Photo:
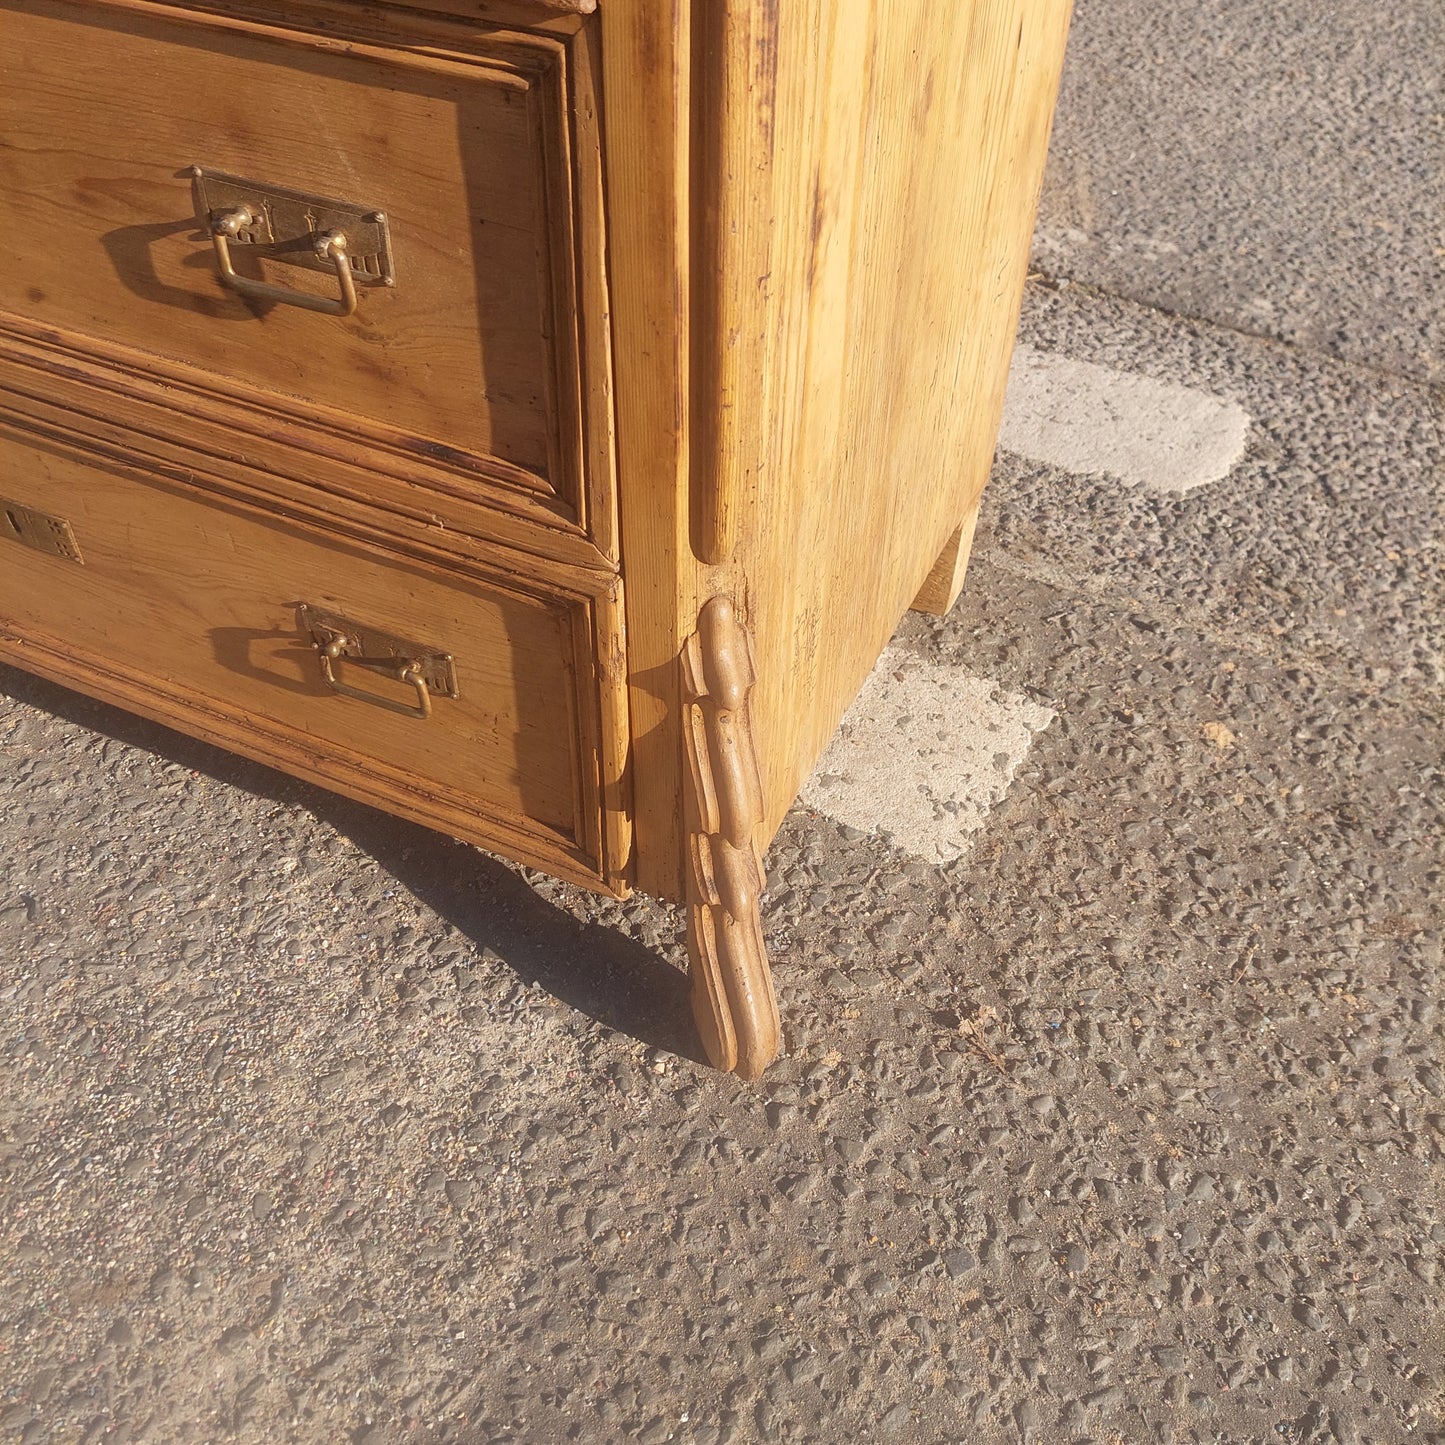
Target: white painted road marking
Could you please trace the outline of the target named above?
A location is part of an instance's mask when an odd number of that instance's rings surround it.
[[[932,862],[949,862],[963,855],[991,808],[1001,800],[1033,740],[1057,715],[1051,710],[959,668],[939,668],[902,649],[889,646],[875,666],[800,796],[804,804],[858,830],[886,835],[894,846]]]
[[[932,667],[912,653],[892,646],[883,654],[801,794],[802,803],[858,830],[881,835],[906,852],[940,864],[961,857],[1008,787],[1034,739],[1057,716],[1053,711],[962,669]],[[1125,483],[1176,495],[1224,477],[1243,456],[1251,420],[1240,405],[1199,391],[1019,346],[1010,373],[1000,446],[1078,475],[1112,475]]]
[[[1019,346],[1014,350],[999,446],[1018,454],[1080,475],[1109,474],[1130,485],[1140,485],[1162,493],[1181,493],[1225,477],[1244,454],[1250,418],[1239,404],[1186,387]]]

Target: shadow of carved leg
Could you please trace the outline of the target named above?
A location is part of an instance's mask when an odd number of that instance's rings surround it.
[[[688,872],[688,936],[694,1013],[709,1059],[718,1067],[755,1080],[779,1050],[779,1020],[762,933],[759,905],[765,877],[756,836],[762,816],[761,785],[749,720],[748,696],[754,677],[749,641],[728,599],[716,596],[705,605],[683,653],[684,732],[687,772],[686,819],[690,853]]]

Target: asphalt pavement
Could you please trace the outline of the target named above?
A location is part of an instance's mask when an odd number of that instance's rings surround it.
[[[990,717],[1024,717],[992,780],[960,800],[944,848],[889,821],[799,804],[771,850],[765,920],[785,1024],[786,1056],[755,1086],[707,1070],[689,1020],[679,917],[651,900],[602,901],[12,671],[0,673],[0,1005],[6,1087],[0,1101],[0,1441],[128,1442],[874,1441],[1445,1442],[1441,1255],[1445,1237],[1445,1031],[1441,1011],[1441,223],[1445,213],[1445,18],[1437,2],[1178,6],[1079,0],[1021,333],[1029,352],[1190,393],[1247,416],[1242,456],[1184,488],[1037,459],[1024,436],[997,459],[964,598],[946,620],[909,615],[895,640],[896,671]]]

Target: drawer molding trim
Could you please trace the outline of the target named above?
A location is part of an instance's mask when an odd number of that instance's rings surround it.
[[[623,588],[616,576],[515,559],[512,568],[439,550],[435,545],[398,536],[382,517],[359,510],[347,518],[259,501],[192,466],[163,466],[131,447],[122,431],[108,445],[13,414],[0,393],[0,438],[92,466],[147,487],[269,525],[295,529],[344,556],[385,561],[433,572],[440,583],[475,585],[555,610],[561,627],[563,690],[556,720],[567,720],[566,768],[574,807],[568,823],[535,818],[507,803],[416,779],[410,766],[394,766],[334,739],[321,744],[188,682],[184,676],[159,677],[154,667],[141,670],[71,636],[54,633],[33,616],[23,622],[0,601],[0,659],[281,769],[597,890],[624,897],[632,885],[631,779]],[[59,556],[30,564],[69,571],[75,564]],[[15,606],[28,596],[22,579]],[[290,627],[299,645],[292,605]]]
[[[536,491],[529,472],[495,456],[466,453],[405,435],[362,418],[313,403],[292,406],[284,396],[227,388],[216,375],[63,328],[37,326],[23,319],[0,313],[0,356],[34,368],[45,379],[61,372],[109,393],[141,399],[168,412],[167,430],[178,438],[187,435],[189,419],[202,415],[229,429],[260,437],[281,437],[323,458],[343,457],[383,478],[413,483],[471,505],[520,517],[560,534],[583,537],[587,534],[570,512]],[[98,399],[95,416],[109,416],[109,399]]]
[[[475,806],[461,808],[439,790],[419,787],[409,774],[382,769],[374,759],[329,746],[326,754],[308,746],[291,731],[219,706],[213,700],[148,675],[137,674],[100,655],[27,629],[23,637],[0,615],[0,660],[197,738],[377,808],[507,856],[594,890],[624,892],[598,878],[597,862],[571,838],[533,826],[524,828],[482,813]]]
[[[500,547],[550,562],[616,574],[616,563],[599,552],[578,527],[539,507],[497,507],[497,497],[453,484],[446,475],[420,466],[403,476],[371,470],[365,446],[353,446],[321,425],[234,404],[204,387],[167,381],[130,366],[107,366],[87,358],[83,347],[43,343],[0,322],[0,411],[13,417],[45,418],[89,445],[125,434],[128,450],[158,465],[183,460],[187,470],[201,468],[236,493],[292,507],[304,502],[322,517],[342,517],[351,506],[387,512],[403,530],[421,529],[435,542],[494,555]],[[217,437],[230,439],[218,452]]]

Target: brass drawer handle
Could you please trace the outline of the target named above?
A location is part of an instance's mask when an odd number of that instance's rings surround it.
[[[256,299],[291,305],[335,316],[349,316],[356,311],[357,296],[345,234],[336,230],[312,232],[307,238],[317,258],[332,262],[341,293],[337,300],[262,282],[238,275],[233,268],[230,253],[230,240],[256,223],[253,213],[243,205],[211,212],[209,219],[210,230],[222,282],[240,294]]]
[[[317,647],[322,677],[332,690],[344,696],[383,703],[388,701],[344,684],[335,673],[335,662],[347,656],[354,664],[392,674],[398,681],[410,683],[416,692],[417,701],[414,710],[403,709],[423,720],[430,718],[432,713],[430,692],[419,661],[412,659],[358,657],[349,654],[350,640],[344,637],[336,637],[324,647]]]
[[[321,678],[333,692],[424,720],[431,717],[433,696],[458,697],[455,664],[450,654],[409,641],[304,603],[297,603],[298,627],[317,653]],[[338,665],[342,661],[388,676],[413,688],[416,700],[414,706],[348,685],[340,676]]]
[[[357,310],[358,290],[367,287],[392,287],[395,283],[389,219],[383,210],[234,176],[195,165],[189,168],[195,213],[211,238],[222,283],[242,296],[336,316],[350,316]],[[334,298],[270,284],[237,274],[233,262],[236,249],[248,249],[275,262],[334,274],[340,294]]]

